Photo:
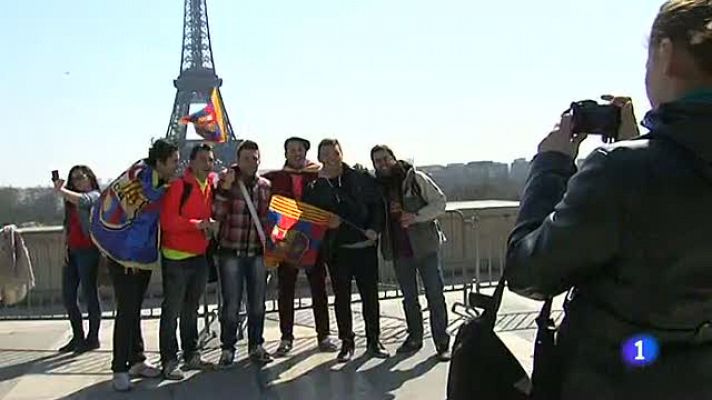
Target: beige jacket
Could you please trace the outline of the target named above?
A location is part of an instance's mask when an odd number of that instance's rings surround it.
[[[30,258],[28,250],[20,233],[15,225],[7,225],[0,230],[0,304],[11,305],[21,302],[35,285],[35,281]]]

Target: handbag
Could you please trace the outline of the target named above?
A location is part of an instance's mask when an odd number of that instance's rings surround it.
[[[471,399],[484,400],[494,399],[509,400],[550,400],[560,398],[561,367],[559,349],[556,345],[556,325],[551,315],[552,299],[546,299],[536,319],[537,331],[534,349],[534,365],[531,379],[520,363],[495,332],[494,327],[504,292],[505,282],[504,276],[498,283],[492,296],[472,292],[469,297],[469,307],[484,310],[480,315],[466,322],[460,327],[455,339],[448,376],[447,400],[467,400]]]
[[[552,299],[550,298],[545,301],[539,314],[536,319],[537,331],[534,348],[534,358],[532,376],[532,389],[530,395],[530,399],[535,400],[544,400],[559,399],[561,395],[561,365],[559,356],[560,348],[557,347],[556,338],[557,327],[551,315]]]
[[[526,372],[517,359],[494,331],[494,327],[504,291],[505,281],[503,277],[499,282],[492,296],[471,292],[469,299],[470,307],[485,309],[480,315],[464,323],[459,329],[454,342],[448,376],[447,389],[447,400],[525,400],[529,398],[531,382]]]

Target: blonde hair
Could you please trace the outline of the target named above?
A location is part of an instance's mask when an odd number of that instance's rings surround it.
[[[688,50],[702,71],[708,74],[712,74],[712,0],[669,0],[662,5],[653,25],[651,35],[651,45],[659,44],[661,40],[667,38],[677,45],[682,45]]]

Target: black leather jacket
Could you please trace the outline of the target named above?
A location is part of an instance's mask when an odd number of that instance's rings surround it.
[[[381,194],[376,180],[366,171],[355,170],[344,163],[343,172],[340,179],[334,179],[332,184],[325,178],[320,178],[308,184],[303,195],[303,201],[336,214],[349,223],[344,222],[337,229],[329,231],[325,240],[330,246],[338,246],[357,243],[368,240],[359,229],[367,230],[371,229],[378,233],[382,231],[385,220],[384,207]]]
[[[566,353],[564,384],[572,398],[615,398],[625,392],[637,398],[668,398],[665,390],[676,390],[669,394],[712,397],[712,333],[708,325],[712,315],[712,101],[666,103],[646,118],[651,131],[648,135],[594,150],[577,174],[572,159],[560,153],[544,153],[535,157],[522,198],[517,224],[509,239],[505,272],[510,290],[533,299],[544,299],[561,293],[572,287],[576,288],[561,328],[560,339]],[[660,340],[662,352],[659,361],[651,367],[630,372],[621,361],[620,346],[630,336],[646,332]],[[581,394],[587,387],[603,397]],[[650,391],[654,397],[641,397],[641,390]]]

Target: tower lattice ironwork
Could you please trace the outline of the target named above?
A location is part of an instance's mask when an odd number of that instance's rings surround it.
[[[189,114],[192,104],[206,104],[213,88],[222,86],[222,79],[217,76],[215,68],[210,35],[206,0],[185,0],[181,60],[179,77],[173,81],[177,91],[166,135],[167,138],[177,143],[181,150],[181,159],[187,160],[191,148],[202,140],[190,140],[186,138],[187,126],[179,122],[180,118]],[[215,146],[215,155],[221,164],[231,163],[235,156],[235,150],[238,143],[226,111],[225,116],[228,133],[228,142]]]

